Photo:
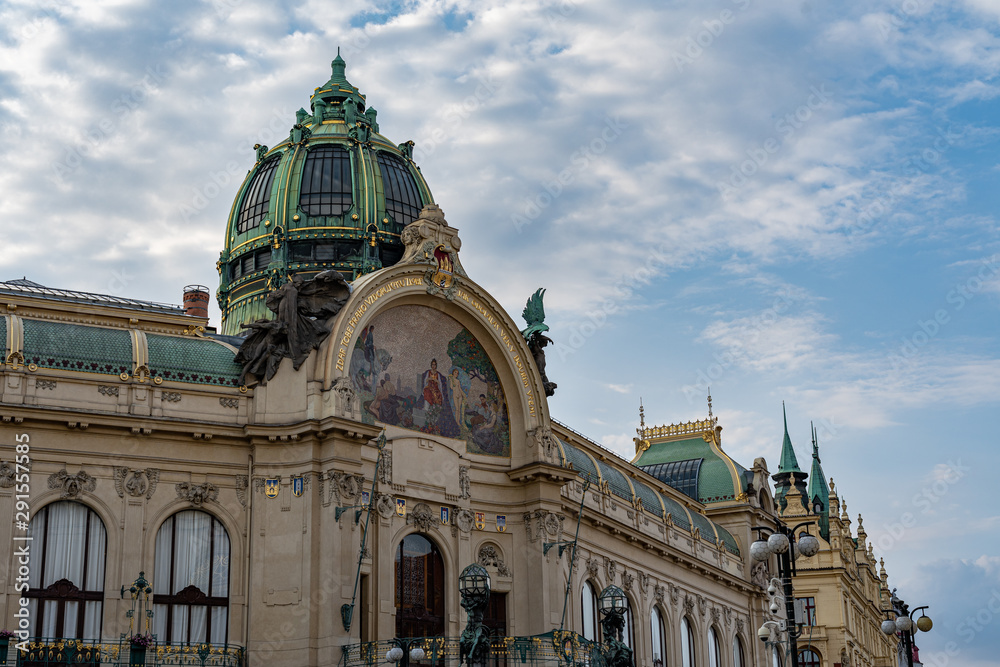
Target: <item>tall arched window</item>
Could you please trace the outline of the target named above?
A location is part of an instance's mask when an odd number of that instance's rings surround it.
[[[43,507],[31,520],[29,530],[32,558],[28,584],[30,589],[23,594],[29,601],[29,613],[32,620],[31,635],[40,637],[86,639],[100,639],[106,552],[106,532],[102,521],[94,511],[82,504],[70,501],[60,501]]]
[[[810,649],[804,649],[799,654],[799,658],[798,662],[800,667],[821,667],[821,663],[820,656],[814,651]]]
[[[689,619],[686,616],[681,618],[681,641],[682,667],[695,667],[695,649],[694,638]]]
[[[309,216],[329,216],[342,215],[350,209],[353,197],[350,162],[350,155],[344,147],[337,145],[320,145],[310,150],[305,161],[300,192],[300,207]]]
[[[160,527],[156,538],[154,576],[154,630],[160,640],[178,643],[226,643],[228,635],[230,541],[224,526],[213,515],[197,510],[186,510],[169,517]]]
[[[720,646],[716,632],[714,627],[710,627],[708,633],[709,667],[721,667],[721,659]]]
[[[630,601],[626,597],[625,602],[626,607],[624,616],[625,624],[622,633],[622,641],[630,648],[635,649],[634,632],[634,624],[633,613]]]
[[[582,627],[582,635],[587,639],[594,642],[598,641],[597,619],[598,615],[597,606],[597,597],[593,587],[589,581],[585,581],[582,588],[581,595]]]
[[[650,620],[651,658],[653,667],[664,667],[666,664],[666,648],[664,640],[665,632],[661,614],[656,606],[651,609]]]
[[[422,202],[414,179],[406,162],[394,154],[383,152],[378,152],[378,160],[384,188],[386,212],[400,228],[412,222],[418,218],[422,207]]]
[[[421,534],[410,534],[401,541],[397,549],[395,561],[395,583],[396,637],[443,636],[445,629],[444,576],[444,561],[436,545]]]
[[[257,226],[263,221],[268,211],[273,179],[281,157],[275,156],[265,161],[260,167],[246,190],[237,220],[237,231],[241,233]]]
[[[739,636],[735,636],[733,642],[733,667],[745,667],[744,652],[742,641]]]

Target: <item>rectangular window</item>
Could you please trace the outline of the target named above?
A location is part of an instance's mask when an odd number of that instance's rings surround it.
[[[816,618],[816,610],[814,597],[807,597],[803,598],[796,598],[796,606],[801,609],[802,617],[801,621],[804,625],[813,626],[817,625]]]

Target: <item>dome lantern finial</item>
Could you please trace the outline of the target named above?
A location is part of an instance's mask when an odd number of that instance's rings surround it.
[[[340,48],[338,45],[337,55],[331,63],[332,72],[331,81],[342,82],[347,82],[345,73],[346,69],[346,63],[340,54]]]

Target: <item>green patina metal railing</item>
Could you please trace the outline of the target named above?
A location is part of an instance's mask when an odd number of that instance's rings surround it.
[[[590,641],[573,632],[556,630],[545,634],[521,637],[504,637],[491,640],[488,660],[480,667],[606,667],[601,645]],[[426,637],[401,640],[384,640],[344,646],[341,661],[341,667],[373,667],[392,663],[386,656],[389,650],[398,646],[404,648],[407,653],[414,648],[422,649],[425,656],[421,659],[404,659],[409,666],[460,667],[460,655],[459,638],[441,637]]]
[[[246,653],[244,647],[225,644],[200,644],[156,643],[145,650],[140,664],[137,653],[133,660],[128,642],[108,642],[55,638],[32,638],[27,641],[28,650],[23,652],[16,649],[14,640],[10,643],[6,667],[50,667],[114,665],[154,667],[161,666],[196,667],[246,667]]]

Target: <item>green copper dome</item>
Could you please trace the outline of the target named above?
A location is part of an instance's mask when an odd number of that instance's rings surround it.
[[[257,146],[256,161],[239,190],[229,216],[224,247],[218,265],[220,284],[217,296],[222,313],[222,334],[238,335],[246,323],[271,316],[265,305],[266,294],[296,273],[306,278],[328,269],[338,270],[349,280],[398,262],[404,250],[399,236],[404,226],[417,218],[422,207],[434,199],[412,157],[413,141],[396,145],[379,133],[376,109],[367,106],[366,98],[345,77],[346,62],[337,54],[330,79],[315,90],[310,100],[310,112],[299,109],[288,138],[273,147]]]

